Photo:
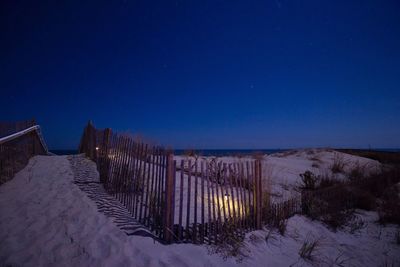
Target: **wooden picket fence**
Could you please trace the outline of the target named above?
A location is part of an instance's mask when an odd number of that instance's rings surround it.
[[[271,203],[268,207],[264,207],[263,220],[266,224],[275,225],[277,225],[281,220],[285,220],[295,215],[296,214],[301,214],[302,212],[302,199],[299,195],[290,199],[280,202],[275,203]]]
[[[166,239],[169,233],[164,230],[168,223],[165,219],[167,215],[166,202],[167,178],[167,168],[171,162],[171,152],[160,147],[152,146],[136,141],[131,137],[111,132],[110,129],[98,130],[90,122],[85,129],[80,143],[79,151],[96,162],[100,177],[100,181],[104,184],[105,190],[116,198],[129,210],[133,217],[153,231],[158,236],[162,239]]]
[[[178,165],[178,170],[174,179],[176,180],[175,194],[176,208],[174,230],[174,241],[179,242],[204,243],[218,243],[222,241],[223,235],[227,228],[234,229],[238,234],[242,234],[247,231],[261,228],[261,166],[260,161],[252,161],[228,163],[215,160],[198,159],[194,161],[187,159],[182,159]]]
[[[26,166],[30,158],[35,155],[45,155],[48,151],[40,132],[40,128],[33,119],[28,121],[16,122],[12,123],[8,122],[4,123],[0,123],[0,184],[1,184],[11,179],[16,173]]]
[[[162,240],[167,242],[217,243],[221,241],[222,235],[227,225],[234,228],[238,233],[261,228],[261,201],[262,195],[261,162],[257,160],[236,163],[210,162],[203,160],[182,160],[177,164],[172,151],[156,146],[152,146],[135,140],[129,136],[112,132],[111,129],[98,130],[89,122],[85,128],[80,142],[79,151],[97,163],[100,179],[107,191],[118,199],[131,213],[133,217],[146,226]]]
[[[114,196],[131,212],[132,216],[167,243],[176,242],[186,242],[200,244],[204,243],[215,244],[222,242],[227,230],[232,234],[240,235],[252,230],[259,229],[266,224],[275,226],[296,214],[308,214],[324,207],[324,203],[332,203],[335,198],[340,198],[351,206],[352,198],[349,192],[332,188],[315,191],[304,191],[292,198],[278,203],[272,203],[263,200],[266,196],[262,191],[262,165],[260,160],[252,160],[232,162],[225,162],[213,159],[190,157],[176,161],[172,151],[156,146],[152,146],[135,140],[131,137],[122,134],[114,133],[110,129],[98,130],[90,122],[85,128],[80,145],[79,150],[97,163],[100,179],[107,191]]]
[[[243,234],[249,231],[262,228],[265,224],[276,225],[281,221],[289,218],[296,214],[307,214],[310,208],[316,208],[315,203],[338,197],[338,190],[329,189],[316,192],[302,192],[297,196],[279,203],[271,203],[262,199],[266,197],[262,190],[262,163],[260,159],[231,162],[224,162],[216,159],[189,157],[175,161],[173,151],[157,146],[153,146],[140,142],[129,136],[112,132],[109,128],[101,130],[88,123],[84,130],[79,148],[80,153],[84,153],[97,163],[100,179],[106,190],[116,198],[130,211],[132,216],[145,226],[166,243],[177,242],[186,242],[200,244],[205,243],[214,244],[222,242],[228,228],[236,234]],[[345,192],[341,192],[339,197],[349,199]]]

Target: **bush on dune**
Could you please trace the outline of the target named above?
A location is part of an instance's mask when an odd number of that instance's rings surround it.
[[[384,195],[381,201],[381,203],[378,209],[379,218],[379,222],[383,224],[391,223],[400,225],[400,203],[399,192],[394,188],[390,188]]]
[[[300,185],[300,189],[303,190],[313,190],[316,188],[318,180],[318,178],[315,174],[310,171],[306,171],[305,173],[301,174],[300,175],[302,184]]]
[[[400,202],[399,191],[396,186],[400,181],[400,168],[396,165],[368,175],[363,167],[357,166],[349,173],[347,181],[339,181],[333,177],[325,176],[317,176],[308,171],[300,175],[303,183],[298,187],[302,193],[302,212],[308,217],[322,221],[334,229],[339,228],[347,224],[352,217],[354,209],[373,210],[378,211],[380,223],[392,223],[400,225]]]
[[[247,256],[244,250],[245,246],[244,242],[245,238],[243,232],[238,231],[236,227],[235,223],[232,218],[231,218],[222,224],[222,225],[218,243],[210,247],[209,252],[214,253],[220,254],[223,258],[225,260],[231,257],[236,258],[236,262],[240,262]]]
[[[320,240],[316,239],[317,240],[311,240],[305,239],[307,240],[304,240],[302,245],[300,248],[298,253],[301,258],[308,261],[313,262],[315,262],[316,258],[316,253],[320,245]]]

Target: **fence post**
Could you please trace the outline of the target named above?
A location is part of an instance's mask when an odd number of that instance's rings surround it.
[[[96,162],[96,145],[97,147],[96,140],[96,130],[93,125],[92,121],[89,121],[87,127],[87,147],[88,151],[86,153],[87,156],[92,160]]]
[[[172,243],[174,235],[173,231],[174,221],[175,196],[175,177],[176,163],[174,160],[174,153],[169,153],[167,157],[167,172],[165,183],[165,203],[164,234],[164,238],[167,243]]]
[[[262,167],[261,162],[258,158],[255,162],[254,189],[254,193],[253,191],[254,197],[254,202],[255,208],[254,212],[255,220],[255,228],[257,229],[261,229],[261,221],[262,211],[261,213],[262,205]]]
[[[108,157],[109,155],[109,150],[111,134],[111,128],[106,128],[104,131],[103,142],[101,150],[101,161],[100,167],[101,165],[100,172],[100,179],[102,183],[106,186],[106,184],[108,184],[109,161]]]
[[[90,120],[91,131],[91,135],[92,145],[91,143],[92,160],[97,163],[97,133],[96,133],[97,131],[92,122]]]

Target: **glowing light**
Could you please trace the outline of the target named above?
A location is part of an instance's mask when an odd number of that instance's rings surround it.
[[[96,150],[99,150],[99,147],[96,147]]]

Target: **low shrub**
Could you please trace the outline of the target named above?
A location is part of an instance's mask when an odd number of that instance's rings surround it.
[[[350,192],[352,200],[352,204],[353,208],[358,209],[369,210],[367,211],[374,210],[376,207],[376,200],[375,196],[367,191],[358,189],[359,188],[352,188]]]
[[[267,223],[269,227],[274,228],[278,231],[278,233],[282,235],[283,236],[285,235],[287,224],[287,218],[290,217],[285,215],[285,214],[278,215],[280,216],[270,214],[267,221],[265,222]]]
[[[320,220],[326,224],[335,231],[340,228],[341,228],[349,222],[351,218],[353,211],[349,210],[344,210],[338,209],[333,211],[327,212],[325,213],[320,216]]]
[[[310,261],[314,261],[315,259],[315,253],[318,248],[320,244],[320,242],[317,238],[317,240],[311,240],[311,241],[306,239],[303,243],[298,253],[301,258]]]
[[[219,242],[211,247],[211,252],[220,254],[223,258],[225,260],[230,257],[234,257],[240,263],[243,259],[243,258],[247,256],[243,251],[244,247],[244,241],[245,237],[244,234],[238,231],[232,218],[223,224],[221,233],[219,237]]]
[[[363,167],[357,162],[353,168],[350,171],[348,175],[348,179],[351,181],[359,181],[364,178],[365,178],[365,174],[366,170],[365,167]]]
[[[338,153],[335,153],[334,156],[333,163],[330,168],[332,172],[332,173],[336,174],[337,173],[342,173],[344,172],[344,168],[346,164],[345,163],[342,155]]]
[[[348,222],[347,226],[349,226],[349,230],[351,234],[353,234],[362,229],[365,228],[366,225],[365,222],[360,219],[361,218],[354,217],[353,219]]]
[[[303,190],[313,190],[316,188],[318,180],[318,178],[315,174],[310,171],[306,171],[305,173],[301,174],[300,175],[302,184],[300,185],[300,189]]]
[[[380,151],[368,150],[348,149],[339,149],[338,151],[345,153],[363,157],[368,158],[379,161],[380,163],[387,164],[396,165],[400,165],[400,153],[398,152],[388,152]]]
[[[299,187],[302,197],[302,210],[303,214],[313,219],[322,221],[334,229],[344,226],[349,220],[354,209],[372,210],[377,210],[379,214],[379,222],[384,224],[389,223],[400,224],[400,203],[399,190],[396,186],[400,181],[400,167],[395,167],[385,168],[380,171],[366,175],[361,167],[356,167],[350,174],[348,180],[343,182],[333,178],[328,175],[318,177],[308,171],[300,175],[302,179],[302,183]]]
[[[386,224],[391,223],[400,225],[400,199],[398,193],[395,188],[392,188],[386,192],[382,200],[378,209],[379,218],[379,222],[383,224]]]
[[[343,183],[339,180],[334,178],[328,177],[330,176],[327,176],[319,178],[319,182],[318,187],[317,189],[321,189],[331,187],[333,186],[342,184]]]
[[[334,230],[343,226],[347,223],[352,213],[348,211],[352,209],[351,195],[347,189],[342,183],[337,185],[313,191],[302,191],[302,213],[310,218],[314,220],[320,220],[326,224]]]
[[[349,183],[353,186],[369,192],[375,196],[379,198],[383,197],[387,193],[388,189],[392,187],[400,182],[400,166],[395,166],[397,167],[385,168],[378,172],[373,173],[363,179],[359,181],[352,181]]]

